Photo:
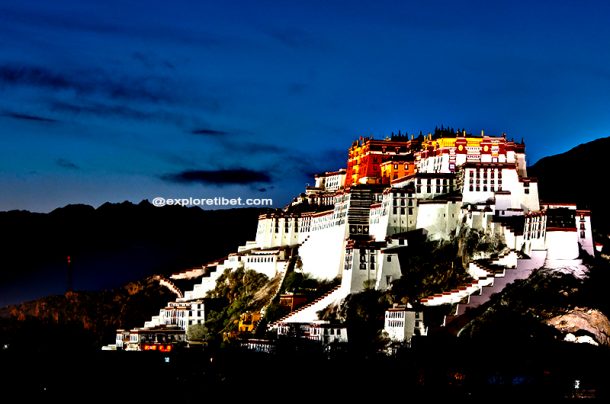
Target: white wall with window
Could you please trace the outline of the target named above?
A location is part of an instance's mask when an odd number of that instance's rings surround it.
[[[427,329],[424,324],[423,313],[404,306],[396,306],[385,311],[384,330],[392,341],[403,342],[409,343],[414,335],[427,335]]]

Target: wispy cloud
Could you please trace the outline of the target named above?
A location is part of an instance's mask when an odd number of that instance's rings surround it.
[[[64,168],[72,170],[76,170],[80,169],[80,167],[68,159],[60,158],[56,160],[56,164],[61,167]]]
[[[243,141],[236,141],[231,143],[225,142],[224,146],[233,153],[256,154],[267,154],[284,155],[289,151],[284,147],[278,146],[278,145],[261,142]]]
[[[283,155],[291,151],[284,147],[259,141],[249,140],[253,135],[243,136],[247,131],[236,130],[228,131],[209,128],[196,128],[188,132],[191,134],[213,138],[219,147],[233,154],[255,155],[266,154]],[[236,135],[234,136],[226,136],[228,135]]]
[[[5,84],[20,85],[27,85],[44,87],[54,89],[70,89],[81,90],[81,85],[60,74],[54,73],[45,68],[30,66],[21,66],[5,64],[0,67],[0,81]]]
[[[153,24],[130,24],[128,20],[123,23],[117,22],[109,22],[110,18],[104,18],[97,15],[89,14],[86,19],[81,15],[73,15],[63,12],[51,12],[39,10],[19,10],[12,8],[0,7],[0,23],[27,26],[41,27],[60,31],[94,33],[107,36],[126,37],[137,39],[164,41],[184,45],[191,45],[209,48],[225,48],[229,46],[242,46],[243,39],[220,35],[202,30],[195,30],[177,26]]]
[[[50,110],[55,111],[65,112],[76,115],[84,114],[102,117],[110,117],[123,118],[142,121],[152,121],[172,123],[178,125],[183,125],[191,119],[184,115],[164,110],[145,110],[117,104],[109,104],[97,102],[75,104],[74,103],[59,101],[49,101],[48,105]]]
[[[197,128],[199,129],[194,129],[190,131],[191,134],[205,136],[220,136],[227,135],[230,133],[226,131],[212,129],[208,128]]]
[[[1,20],[4,20],[4,23],[10,22],[14,24],[20,24],[31,25],[39,27],[48,27],[57,28],[65,30],[75,30],[99,33],[115,33],[124,30],[122,26],[113,23],[96,21],[95,19],[87,18],[72,18],[71,16],[64,14],[26,10],[20,10],[13,8],[1,7],[0,12]]]
[[[19,120],[31,121],[45,123],[56,123],[60,121],[50,118],[37,115],[26,114],[22,113],[10,112],[2,112],[0,115],[6,117]]]
[[[172,173],[161,176],[162,179],[169,182],[190,184],[203,184],[220,186],[231,185],[245,185],[267,183],[271,183],[271,177],[266,171],[243,168],[234,168],[230,169],[206,170],[187,170],[176,173]]]
[[[27,65],[5,64],[0,66],[0,83],[13,86],[31,86],[56,91],[72,91],[76,93],[85,95],[92,94],[100,94],[117,100],[131,100],[153,102],[170,102],[175,101],[175,92],[170,90],[171,86],[168,79],[164,77],[140,77],[137,81],[127,77],[118,77],[102,70],[90,70],[66,73],[60,73],[44,67]]]

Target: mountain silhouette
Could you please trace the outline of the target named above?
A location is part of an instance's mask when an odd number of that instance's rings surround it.
[[[138,204],[129,202],[104,204],[96,208],[86,205],[70,205],[56,209],[49,213],[34,213],[26,211],[9,211],[0,213],[0,307],[55,294],[63,294],[71,285],[75,290],[90,291],[116,288],[130,281],[139,280],[153,274],[166,274],[201,265],[235,251],[238,246],[255,237],[258,215],[265,210],[253,208],[214,210],[204,210],[198,207],[167,206],[155,207],[146,200]],[[68,264],[71,274],[69,278]]]
[[[576,203],[579,209],[590,209],[592,213],[592,225],[594,230],[602,234],[607,234],[610,229],[610,215],[606,213],[605,188],[605,176],[609,171],[606,161],[606,154],[610,146],[610,137],[605,137],[587,143],[581,144],[566,152],[543,158],[535,164],[528,168],[528,175],[539,178],[539,187],[540,199],[545,202],[569,202]]]

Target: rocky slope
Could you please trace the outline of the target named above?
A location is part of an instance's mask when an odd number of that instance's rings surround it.
[[[11,305],[0,309],[0,343],[18,351],[23,349],[44,352],[50,352],[65,349],[72,351],[85,350],[99,350],[100,346],[114,341],[114,335],[117,328],[130,328],[143,325],[152,315],[157,314],[160,308],[175,296],[150,277],[141,281],[130,282],[118,289],[95,292],[68,292],[63,295],[55,295],[15,305]]]
[[[470,319],[461,329],[460,335],[467,338],[503,341],[551,340],[558,341],[585,342],[610,347],[610,322],[607,318],[610,314],[610,304],[605,287],[610,279],[610,264],[603,258],[589,260],[586,264],[558,269],[538,269],[528,279],[517,281],[492,298],[488,303],[467,314]]]

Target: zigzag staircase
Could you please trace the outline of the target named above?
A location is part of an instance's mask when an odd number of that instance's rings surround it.
[[[339,285],[313,301],[299,308],[269,325],[268,328],[272,329],[283,323],[309,323],[318,320],[317,312],[324,309],[330,305],[346,297],[350,293]]]
[[[517,255],[514,250],[510,250],[494,259],[482,259],[469,263],[469,272],[474,279],[471,281],[449,291],[429,296],[420,300],[424,306],[437,306],[445,304],[456,304],[455,315],[446,316],[445,325],[450,323],[465,313],[467,309],[477,307],[488,301],[492,295],[501,291],[509,284],[519,279],[526,279],[531,273],[533,269],[517,269]]]
[[[223,273],[225,267],[223,262],[228,261],[228,256],[222,259],[209,264],[204,267],[204,273],[201,278],[201,280],[198,284],[194,285],[193,289],[185,292],[183,300],[189,300],[194,299],[201,298],[205,297],[206,292],[214,288],[216,283],[217,278]],[[220,262],[223,261],[222,265]]]
[[[263,314],[270,305],[278,300],[286,278],[289,273],[294,271],[294,268],[299,257],[296,253],[297,249],[292,247],[291,255],[287,265],[284,272],[282,273],[282,277],[275,292],[273,297],[269,301],[261,310]],[[258,321],[254,329],[253,334],[256,335],[260,334],[261,328],[266,321]]]

